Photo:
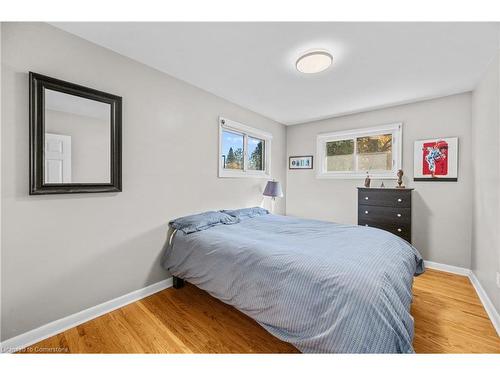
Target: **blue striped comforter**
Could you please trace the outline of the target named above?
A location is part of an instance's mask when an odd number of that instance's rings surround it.
[[[163,259],[163,265],[175,276],[182,278],[253,318],[273,335],[292,344],[302,352],[311,353],[412,353],[413,321],[409,311],[412,299],[412,286],[413,276],[423,272],[423,261],[418,251],[405,241],[387,232],[378,229],[274,215],[265,215],[241,220],[239,224],[215,226],[205,230],[188,234],[177,232]]]

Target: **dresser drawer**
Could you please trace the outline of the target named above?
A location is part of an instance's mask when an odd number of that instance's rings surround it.
[[[380,189],[376,189],[372,190],[368,189],[358,189],[358,204],[361,205],[382,206],[391,207],[400,207],[411,208],[411,191],[405,190],[390,189],[386,190]]]
[[[365,205],[360,203],[358,207],[358,220],[364,219],[370,221],[374,221],[382,223],[393,224],[411,224],[411,208],[397,207],[375,206]]]
[[[358,220],[358,224],[362,226],[366,226],[380,229],[385,230],[394,234],[402,238],[411,243],[411,224],[399,224],[383,223],[370,220],[366,220],[365,218]]]

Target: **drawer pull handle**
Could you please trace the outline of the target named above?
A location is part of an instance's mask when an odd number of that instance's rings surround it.
[[[399,213],[398,212],[397,217],[401,217],[401,214]]]
[[[365,214],[368,214],[370,212],[366,211],[365,210]]]
[[[400,228],[398,228],[397,231],[400,232],[403,230]]]
[[[400,198],[399,197],[397,201],[399,202],[402,202],[402,199]]]
[[[365,199],[366,200],[368,200],[370,198],[366,196]]]

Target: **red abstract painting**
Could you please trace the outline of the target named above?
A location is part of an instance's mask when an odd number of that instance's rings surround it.
[[[422,151],[422,169],[423,175],[438,176],[444,176],[448,175],[448,151],[449,147],[447,142],[442,140],[434,142],[428,142],[423,144]]]

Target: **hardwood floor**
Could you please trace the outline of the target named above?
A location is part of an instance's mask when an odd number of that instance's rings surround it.
[[[468,277],[427,269],[424,274],[416,278],[413,287],[414,297],[411,312],[415,320],[415,327],[414,348],[417,353],[500,353],[500,339],[486,313]]]
[[[31,346],[24,352],[115,353],[297,353],[296,348],[273,337],[254,321],[231,307],[222,303],[188,283],[183,289],[177,290],[170,288],[107,314]],[[415,317],[415,330],[414,347],[417,353],[500,353],[500,340],[468,278],[428,269],[424,274],[416,278],[414,284],[414,301],[411,314]]]

